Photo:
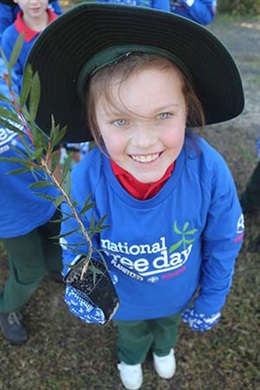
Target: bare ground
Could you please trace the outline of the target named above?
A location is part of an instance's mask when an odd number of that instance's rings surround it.
[[[46,278],[23,313],[30,337],[26,345],[13,348],[0,334],[0,390],[122,390],[116,367],[116,331],[112,324],[101,327],[94,325],[84,325],[69,313],[63,301],[63,286],[55,284]],[[232,289],[223,312],[222,322],[211,331],[200,334],[190,331],[185,324],[181,325],[179,342],[176,351],[178,368],[174,378],[168,381],[157,379],[149,359],[144,366],[144,390],[256,390],[260,388],[259,362],[259,296],[260,274],[259,270],[260,258],[259,253],[254,252],[257,238],[259,234],[259,215],[246,215],[246,235],[242,250],[237,261],[236,270]],[[246,106],[243,114],[239,118],[206,129],[205,137],[226,159],[234,176],[239,193],[243,190],[246,182],[256,163],[255,141],[259,135],[260,104],[260,68],[259,41],[260,35],[259,24],[256,19],[232,19],[218,16],[210,28],[226,45],[232,52],[241,70],[246,96]],[[7,275],[7,262],[5,254],[0,250],[1,283]]]

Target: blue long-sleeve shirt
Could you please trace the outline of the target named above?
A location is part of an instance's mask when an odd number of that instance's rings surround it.
[[[181,311],[187,306],[198,289],[201,289],[194,305],[197,312],[211,315],[219,312],[224,304],[231,285],[235,261],[241,246],[243,234],[243,217],[234,182],[229,170],[222,157],[202,139],[197,137],[197,146],[192,146],[191,140],[187,138],[184,147],[177,159],[173,173],[157,195],[147,200],[141,201],[132,197],[121,185],[114,175],[109,159],[95,147],[74,169],[72,175],[72,199],[77,202],[78,211],[82,209],[89,194],[95,205],[93,209],[87,211],[82,218],[83,223],[88,231],[93,215],[96,221],[106,215],[104,224],[109,226],[93,237],[93,247],[102,250],[109,269],[116,274],[119,282],[115,285],[121,304],[114,318],[121,320],[138,320],[164,317]],[[78,231],[66,236],[67,245],[78,245],[77,250],[81,253],[88,253],[88,248],[85,241]],[[64,275],[76,256],[75,251],[68,248],[63,250]],[[77,223],[73,217],[62,224],[62,234],[78,228]],[[63,209],[64,215],[72,214],[65,203]]]
[[[172,13],[185,17],[194,21],[202,25],[206,25],[212,22],[216,12],[217,0],[170,0],[170,9]]]
[[[30,189],[29,186],[37,181],[50,180],[40,172],[36,172],[33,174],[30,172],[20,173],[16,175],[11,175],[10,172],[25,167],[18,162],[0,161],[0,239],[22,236],[28,233],[38,227],[43,225],[48,222],[55,212],[55,207],[52,202],[41,197],[36,194],[38,192],[54,198],[59,195],[58,190],[53,186],[44,187],[39,189]],[[15,132],[5,127],[0,126],[0,157],[7,158],[22,158],[21,153],[26,156],[26,151],[23,143],[19,135]],[[3,78],[0,76],[0,94],[9,99],[11,98],[8,87]],[[0,74],[7,73],[3,59],[0,57]],[[6,102],[0,101],[0,105],[5,107],[8,111],[11,109]],[[33,148],[28,137],[25,137],[29,145]]]
[[[0,161],[0,185],[1,189],[0,194],[0,239],[22,236],[30,232],[36,228],[43,225],[49,221],[55,212],[55,206],[51,201],[44,199],[36,194],[38,192],[54,198],[59,195],[58,190],[53,186],[46,187],[40,190],[30,189],[29,186],[37,181],[46,179],[43,174],[39,173],[33,174],[29,172],[12,175],[9,173],[13,171],[24,167],[18,163]],[[26,154],[24,147],[19,136],[13,131],[0,126],[0,157],[21,158],[21,156],[17,150]],[[17,149],[13,149],[14,145]]]

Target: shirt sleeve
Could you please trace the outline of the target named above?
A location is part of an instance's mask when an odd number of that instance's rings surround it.
[[[206,315],[211,315],[221,311],[231,287],[235,264],[236,259],[241,248],[244,229],[244,220],[235,185],[231,174],[223,160],[223,168],[221,172],[216,169],[212,172],[213,182],[211,197],[211,205],[208,214],[207,222],[203,234],[202,249],[203,257],[202,262],[199,295],[195,302],[195,310]]]

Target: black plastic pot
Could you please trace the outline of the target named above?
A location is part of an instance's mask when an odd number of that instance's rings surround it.
[[[117,310],[119,306],[119,300],[114,286],[112,282],[107,269],[104,264],[99,261],[92,259],[89,266],[87,271],[84,276],[82,281],[81,279],[82,267],[74,269],[71,269],[64,279],[65,283],[82,292],[86,294],[89,301],[93,306],[99,308],[103,311],[105,316],[106,322],[110,320],[113,316]]]

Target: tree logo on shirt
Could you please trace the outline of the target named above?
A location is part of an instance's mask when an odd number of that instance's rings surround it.
[[[169,253],[171,253],[173,252],[182,245],[183,245],[183,249],[186,250],[188,245],[192,244],[195,240],[195,238],[190,238],[190,236],[194,235],[197,231],[197,229],[194,229],[188,230],[189,224],[189,222],[185,222],[181,231],[177,225],[176,220],[174,223],[173,229],[176,234],[182,237],[181,238],[177,243],[176,243],[172,245],[169,249]]]
[[[136,244],[131,241],[118,241],[114,242],[107,238],[101,238],[101,246],[104,251],[110,258],[111,265],[126,275],[140,281],[146,280],[150,283],[154,283],[158,282],[160,277],[163,279],[169,279],[180,274],[186,270],[185,264],[188,260],[195,240],[195,235],[198,230],[190,226],[190,222],[184,222],[182,228],[175,221],[173,225],[174,236],[177,242],[172,245],[167,245],[166,236],[163,235],[152,242],[145,242]]]

